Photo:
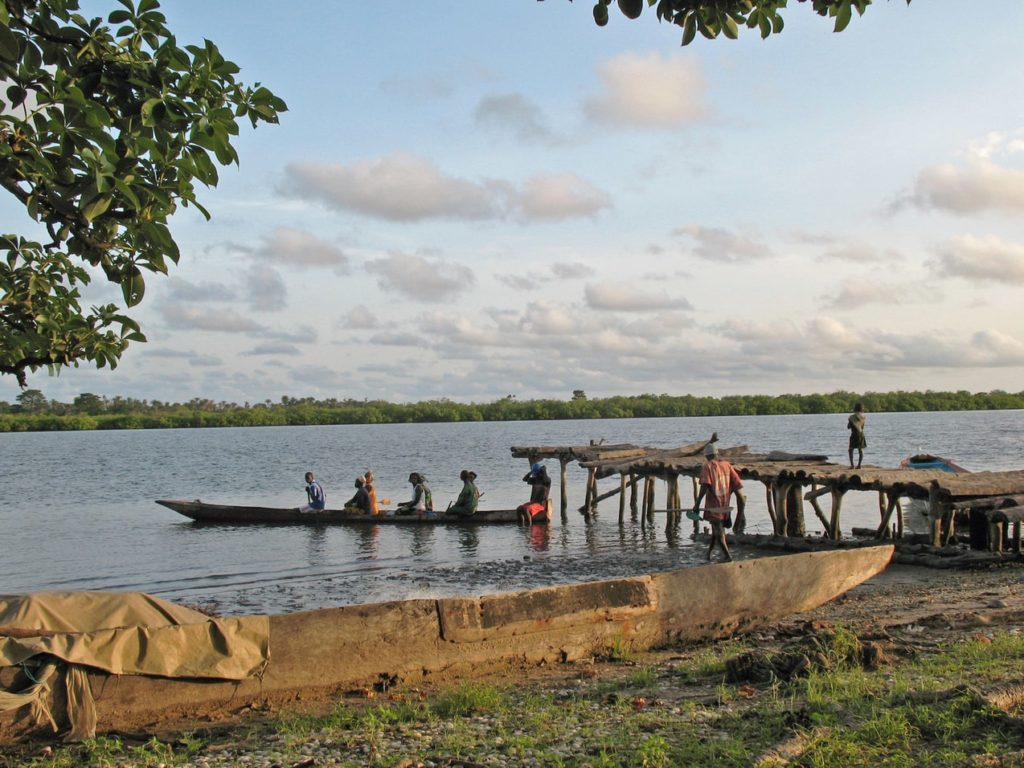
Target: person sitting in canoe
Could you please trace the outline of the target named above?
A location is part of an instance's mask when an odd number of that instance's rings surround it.
[[[432,495],[425,477],[416,472],[409,474],[409,482],[414,488],[414,495],[410,501],[399,503],[397,507],[398,513],[415,513],[421,515],[433,516]]]
[[[363,477],[365,481],[365,487],[370,498],[371,515],[381,515],[381,505],[386,506],[391,503],[391,498],[384,498],[378,499],[374,479],[374,474],[372,470],[367,470]]]
[[[323,511],[326,506],[326,499],[325,492],[321,484],[317,481],[310,470],[305,473],[306,490],[308,503],[297,509],[301,513],[307,513]]]
[[[551,521],[548,509],[551,480],[547,473],[546,469],[542,464],[534,463],[529,473],[524,476],[523,481],[531,485],[531,500],[517,508],[517,513],[520,524],[546,523]]]
[[[366,488],[366,483],[364,475],[355,479],[355,484],[356,490],[355,495],[344,504],[346,511],[351,511],[360,514],[373,514],[371,502],[371,498]]]
[[[475,484],[476,473],[469,470],[462,470],[460,477],[463,483],[463,487],[458,497],[452,506],[447,510],[447,514],[463,517],[472,517],[477,511],[480,493]]]

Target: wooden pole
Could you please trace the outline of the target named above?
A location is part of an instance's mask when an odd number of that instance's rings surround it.
[[[637,474],[630,472],[630,499],[629,504],[631,513],[631,517],[635,520],[637,516],[638,508],[638,488],[637,490],[638,481]]]
[[[827,492],[828,488],[818,489],[815,484],[812,484],[812,490],[803,497],[810,504],[814,511],[816,516],[822,524],[826,535],[829,539],[833,538],[831,522],[827,520],[821,507],[818,500],[818,496],[822,495],[822,491]]]
[[[655,497],[656,477],[652,475],[648,477],[646,504],[647,514],[649,522],[653,522],[654,518]]]
[[[888,527],[890,519],[895,508],[897,499],[897,494],[889,494],[888,499],[881,523],[876,531],[876,538],[883,539],[887,537],[889,533]]]
[[[625,473],[620,473],[620,482],[619,513],[618,517],[620,526],[624,523],[624,518],[626,503],[626,497],[627,477]]]
[[[568,458],[564,456],[559,456],[560,470],[560,498],[562,523],[568,522],[567,512],[568,508],[567,473]]]
[[[774,482],[770,481],[764,482],[766,494],[766,505],[769,516],[772,523],[773,531],[776,535],[778,532],[778,525],[777,514],[775,504],[775,489]]]
[[[596,471],[592,468],[588,470],[588,475],[586,485],[585,499],[582,511],[587,517],[593,512],[593,477]]]
[[[798,483],[792,483],[787,494],[787,536],[802,537],[806,534],[806,528],[803,504],[803,486]]]
[[[832,539],[838,541],[841,537],[841,510],[844,494],[844,490],[838,487],[831,488],[831,521]]]

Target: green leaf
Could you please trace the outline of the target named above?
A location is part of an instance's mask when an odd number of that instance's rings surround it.
[[[730,15],[725,15],[722,26],[722,30],[727,38],[736,40],[738,37],[738,28],[735,19]]]
[[[695,12],[691,12],[686,19],[682,40],[682,45],[685,46],[690,44],[695,38],[697,30],[697,20]]]
[[[91,222],[98,217],[105,213],[109,208],[113,199],[111,194],[101,194],[92,199],[89,203],[82,208],[82,214],[87,222]]]
[[[18,85],[12,85],[8,87],[6,94],[11,107],[17,107],[23,103],[27,95],[25,89]]]
[[[140,270],[136,266],[132,265],[128,271],[128,275],[121,281],[122,292],[127,306],[135,306],[141,302],[145,292],[145,284],[143,276]]]
[[[17,37],[13,34],[7,26],[0,26],[0,60],[8,62],[13,62],[17,61],[19,54],[19,45]]]
[[[838,33],[843,31],[849,23],[852,17],[851,0],[844,0],[842,4],[837,8],[834,32]]]

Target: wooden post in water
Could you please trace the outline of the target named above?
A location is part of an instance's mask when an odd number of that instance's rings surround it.
[[[591,468],[588,471],[586,486],[584,508],[584,514],[589,517],[593,511],[594,503],[593,497],[594,485],[593,479],[595,473],[595,469]]]
[[[679,486],[679,477],[678,473],[671,473],[667,479],[668,489],[667,495],[668,497],[668,502],[666,506],[670,509],[676,511],[668,513],[672,523],[678,522],[680,513],[678,510],[682,507]]]
[[[831,490],[831,520],[832,538],[837,541],[841,539],[841,509],[844,495],[844,491],[838,487],[834,486]]]
[[[817,517],[824,527],[826,536],[830,539],[834,539],[834,533],[831,521],[826,518],[817,498],[831,490],[827,487],[818,488],[816,483],[812,483],[811,490],[809,493],[805,494],[804,498],[812,507]]]
[[[779,527],[778,518],[775,503],[775,485],[774,481],[764,481],[766,496],[766,505],[773,529],[773,533],[777,535]]]
[[[624,517],[626,502],[626,494],[627,478],[626,473],[620,473],[620,486],[619,509],[618,519],[621,526],[624,522]]]
[[[638,492],[637,488],[638,484],[638,479],[636,473],[630,472],[630,499],[629,503],[631,512],[631,516],[634,521],[637,517],[638,509]]]
[[[890,537],[889,525],[890,519],[895,508],[898,496],[894,493],[888,495],[886,509],[881,522],[876,532],[876,538],[883,539]]]
[[[560,495],[561,513],[562,523],[568,522],[567,508],[568,510],[567,474],[568,457],[561,455],[559,456],[560,470]]]
[[[647,517],[649,522],[653,522],[654,518],[656,477],[652,475],[647,477],[648,485],[647,483],[646,503]]]
[[[791,483],[787,498],[787,536],[802,537],[806,534],[806,528],[803,504],[803,486],[799,483]]]
[[[773,486],[774,503],[776,514],[775,522],[776,524],[775,535],[782,536],[786,536],[788,528],[788,501],[789,491],[791,483],[785,482],[781,483],[775,482]]]

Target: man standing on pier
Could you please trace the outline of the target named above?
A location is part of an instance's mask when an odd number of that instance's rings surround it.
[[[700,502],[706,498],[704,520],[710,523],[712,530],[711,540],[706,559],[711,560],[716,542],[721,548],[727,561],[732,560],[727,544],[725,532],[726,525],[729,520],[729,499],[734,492],[738,493],[743,486],[740,476],[728,461],[719,457],[717,445],[711,443],[703,450],[706,460],[700,475],[700,489],[692,511],[699,514]]]

